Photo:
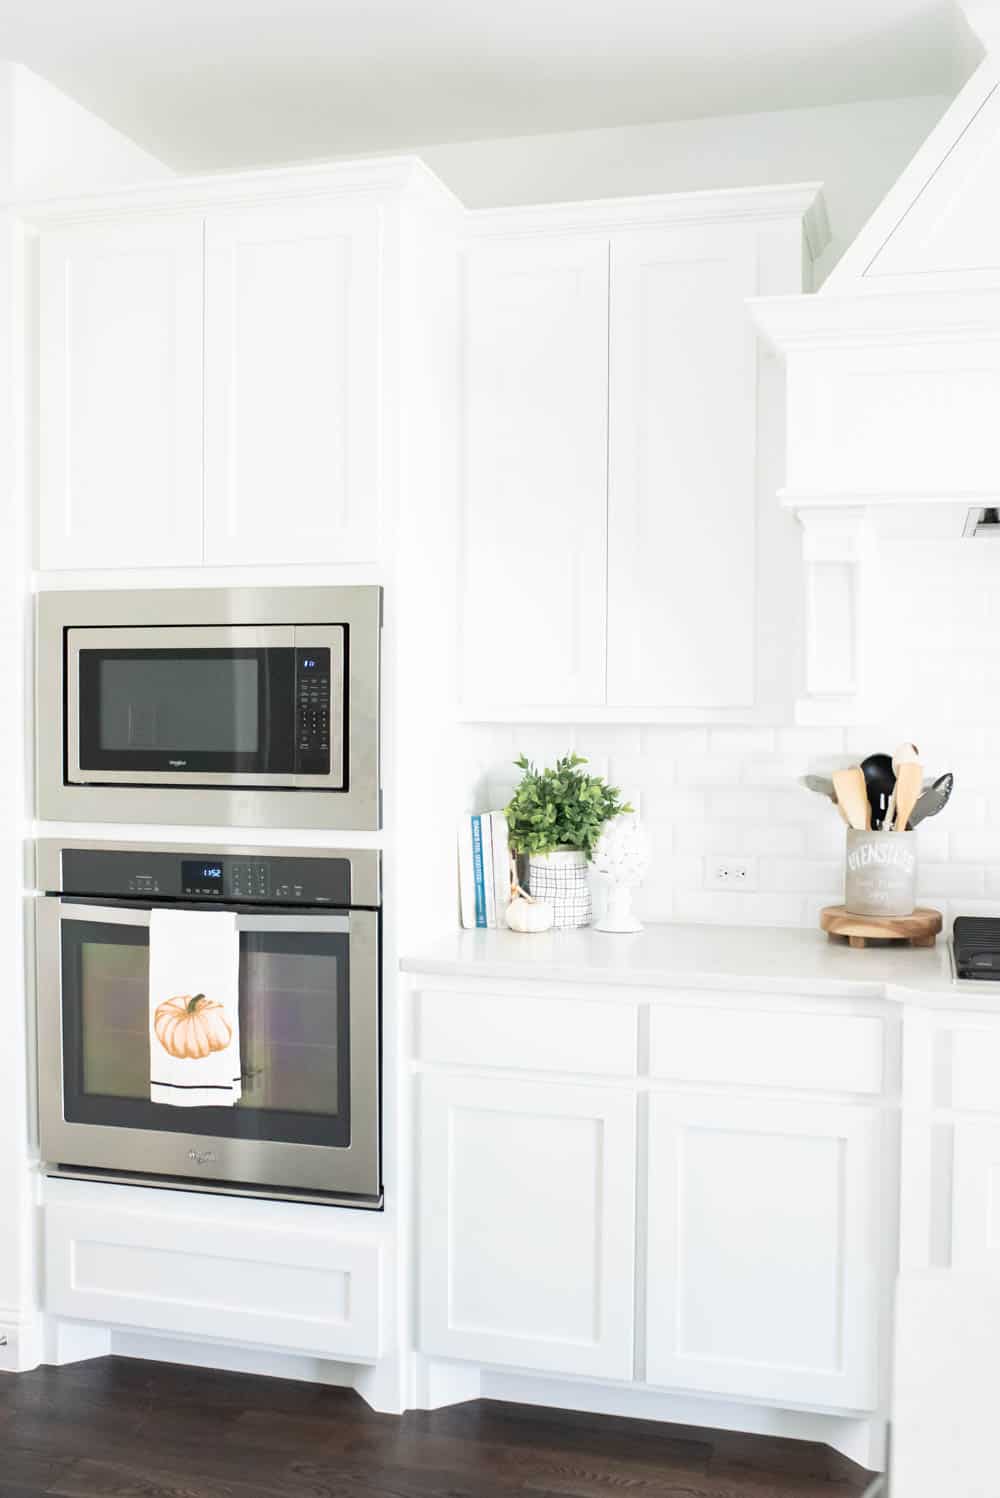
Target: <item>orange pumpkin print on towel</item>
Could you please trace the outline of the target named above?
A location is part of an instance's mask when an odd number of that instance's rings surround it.
[[[186,995],[173,997],[160,1004],[155,1010],[154,1019],[155,1034],[168,1055],[180,1059],[201,1059],[227,1048],[232,1041],[232,1028],[225,1014],[223,1005],[209,999],[203,993],[192,996]]]

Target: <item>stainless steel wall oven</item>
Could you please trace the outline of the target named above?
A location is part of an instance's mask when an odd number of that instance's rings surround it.
[[[374,851],[347,852],[231,846],[100,844],[43,839],[36,844],[38,898],[36,924],[40,1143],[44,1160],[52,1171],[270,1196],[309,1197],[367,1207],[380,1205],[380,855]],[[235,912],[239,944],[238,1008],[242,1097],[235,1107],[172,1107],[150,1101],[150,913],[159,908]]]
[[[139,822],[376,828],[380,825],[379,766],[379,677],[381,593],[377,587],[43,593],[38,599],[38,802],[42,818]]]

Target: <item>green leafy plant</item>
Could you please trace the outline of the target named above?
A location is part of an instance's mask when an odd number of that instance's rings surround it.
[[[540,855],[562,848],[581,850],[590,858],[605,823],[613,817],[633,809],[622,801],[620,789],[607,785],[603,777],[589,775],[578,769],[588,761],[574,753],[558,759],[554,767],[539,771],[522,753],[515,762],[524,774],[504,813],[508,822],[511,847],[518,853]]]

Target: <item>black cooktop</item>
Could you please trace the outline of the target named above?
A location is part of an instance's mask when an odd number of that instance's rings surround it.
[[[953,946],[956,976],[965,979],[1000,981],[1000,919],[984,917],[960,917],[955,919],[953,929]]]

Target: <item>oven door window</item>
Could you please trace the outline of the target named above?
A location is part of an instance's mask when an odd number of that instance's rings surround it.
[[[349,934],[248,930],[240,934],[240,1008],[242,1100],[235,1108],[175,1109],[149,1102],[150,1067],[148,927],[65,919],[61,922],[64,1116],[70,1122],[254,1140],[345,1147],[350,1144],[349,994],[350,974]]]
[[[291,774],[296,770],[295,720],[295,652],[290,648],[149,649],[93,648],[79,651],[79,758],[82,771]]]

